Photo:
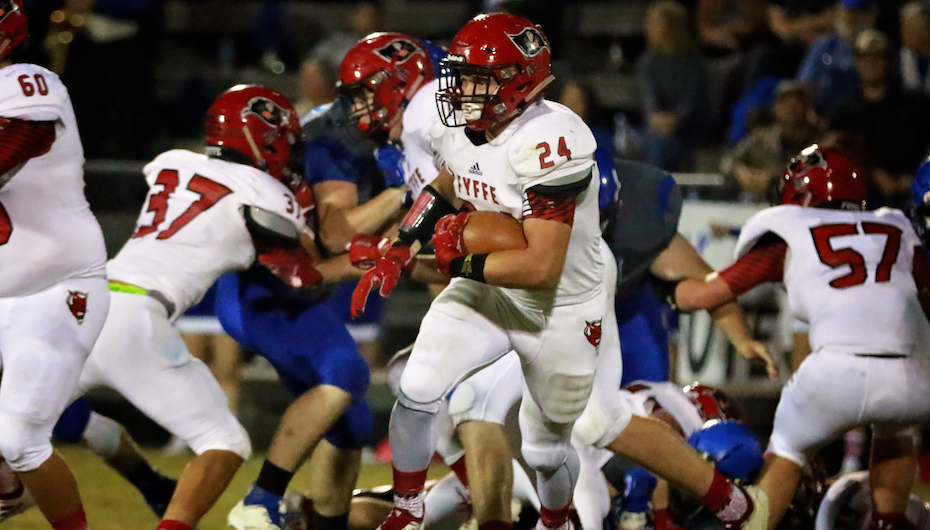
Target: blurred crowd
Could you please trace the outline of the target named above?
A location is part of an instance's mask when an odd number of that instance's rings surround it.
[[[606,58],[602,66],[578,59],[567,42],[573,34],[560,1],[487,0],[468,3],[469,12],[510,10],[542,23],[554,45],[557,83],[548,97],[564,102],[590,121],[602,146],[618,156],[643,160],[676,172],[718,170],[727,177],[734,197],[749,201],[765,199],[773,177],[780,173],[789,154],[812,141],[843,142],[852,147],[868,170],[872,204],[901,205],[916,165],[929,154],[930,128],[922,126],[930,116],[930,1],[874,0],[659,0],[647,4],[639,43],[624,42],[619,65],[613,50],[586,54]],[[172,141],[199,135],[203,112],[214,95],[204,74],[187,75],[169,95],[156,95],[156,66],[176,64],[170,39],[192,39],[223,73],[233,78],[242,68],[299,78],[294,91],[301,113],[331,100],[342,55],[357,39],[376,30],[392,30],[382,1],[363,1],[347,5],[349,16],[324,26],[295,31],[280,1],[261,4],[245,35],[174,36],[165,31],[166,1],[160,0],[26,0],[34,37],[27,58],[61,72],[72,93],[88,158],[145,159]],[[605,108],[598,102],[599,72],[615,70],[636,78],[638,108]],[[446,35],[426,35],[442,44]]]

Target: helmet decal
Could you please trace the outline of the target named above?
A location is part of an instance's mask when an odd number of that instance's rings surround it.
[[[536,28],[528,27],[518,34],[515,35],[507,34],[510,39],[526,58],[530,58],[534,57],[543,51],[550,48],[545,38]]]
[[[7,17],[12,14],[20,11],[20,6],[16,3],[8,0],[6,1],[0,2],[0,23]]]
[[[280,126],[288,120],[290,112],[284,109],[276,103],[265,97],[258,96],[250,99],[245,107],[241,110],[241,117],[244,118],[248,115],[255,115],[270,126],[275,127]]]
[[[404,39],[397,39],[377,50],[377,54],[384,58],[388,63],[393,62],[397,64],[403,64],[408,60],[416,53],[421,50],[412,42]]]

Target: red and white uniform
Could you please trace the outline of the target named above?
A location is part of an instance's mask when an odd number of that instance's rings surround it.
[[[32,159],[2,177],[3,181],[10,180],[0,190],[0,263],[0,298],[15,297],[38,292],[65,279],[103,277],[106,251],[101,230],[84,196],[83,151],[68,91],[56,74],[39,66],[28,64],[14,64],[0,70],[0,117],[55,122],[56,140],[48,153]]]
[[[775,234],[785,242],[783,278],[794,319],[808,323],[812,352],[784,389],[776,413],[769,451],[804,465],[806,453],[852,427],[872,423],[877,436],[889,436],[930,417],[930,327],[919,305],[914,277],[915,249],[921,243],[902,211],[884,208],[873,212],[845,211],[785,205],[768,209],[752,217],[743,228],[736,249],[737,256],[749,255],[758,244],[761,251],[767,233]],[[720,275],[729,285],[735,281],[729,271],[739,267],[739,262]]]
[[[430,184],[439,174],[439,168],[445,164],[433,147],[433,142],[446,133],[447,127],[442,123],[439,115],[436,111],[435,95],[438,89],[439,80],[435,79],[424,85],[412,97],[402,117],[403,128],[402,141],[406,172],[405,181],[412,197],[417,197],[426,185]]]
[[[525,383],[520,415],[524,457],[533,468],[563,465],[571,452],[568,427],[580,416],[591,392],[602,329],[610,329],[605,321],[609,293],[602,282],[606,268],[615,266],[602,252],[597,203],[598,182],[593,157],[596,144],[590,130],[578,116],[559,104],[543,101],[528,108],[491,141],[475,146],[462,128],[444,128],[434,109],[405,113],[405,136],[419,129],[421,150],[426,145],[455,177],[455,194],[478,210],[504,212],[519,220],[541,216],[557,221],[564,212],[541,209],[531,188],[537,185],[579,181],[594,171],[587,188],[575,197],[574,212],[566,218],[573,228],[561,280],[554,289],[508,289],[457,277],[435,300],[423,320],[410,359],[400,381],[400,401],[408,408],[435,412],[443,399],[460,380],[514,349],[521,359]],[[406,130],[409,115],[422,115],[427,124]],[[433,95],[429,84],[415,96],[412,106]],[[404,139],[405,150],[416,149],[417,142]]]
[[[107,266],[110,280],[126,283],[148,291],[150,295],[122,292],[112,292],[113,308],[81,378],[82,391],[101,384],[116,389],[140,410],[187,443],[198,454],[211,449],[230,450],[246,458],[251,450],[246,434],[228,408],[225,396],[206,366],[190,354],[172,320],[198,301],[221,273],[246,269],[255,261],[255,250],[241,210],[245,206],[259,207],[288,220],[300,229],[305,225],[293,193],[279,181],[258,169],[182,150],[173,150],[162,154],[144,168],[150,191],[133,236]]]
[[[47,152],[29,159],[0,177],[0,291],[0,363],[4,369],[0,394],[0,451],[16,472],[34,470],[51,455],[50,433],[76,389],[80,371],[101,329],[110,303],[104,269],[106,254],[103,236],[84,196],[83,151],[68,91],[56,74],[36,65],[17,64],[0,68],[0,118],[54,123],[55,138]]]
[[[143,169],[151,191],[139,219],[133,236],[107,265],[108,278],[162,292],[176,307],[176,315],[198,302],[216,279],[224,272],[247,269],[255,260],[255,250],[241,211],[244,205],[256,206],[290,220],[302,230],[303,224],[295,196],[285,185],[261,170],[248,166],[225,161],[184,150],[172,150],[160,155]]]

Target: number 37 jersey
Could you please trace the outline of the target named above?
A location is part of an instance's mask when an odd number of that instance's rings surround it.
[[[916,351],[930,351],[930,328],[917,299],[917,290],[913,277],[914,250],[921,244],[909,221],[901,211],[888,208],[871,211],[846,211],[783,205],[762,211],[750,219],[742,229],[736,251],[738,256],[745,255],[766,232],[774,233],[786,242],[788,247],[783,277],[791,310],[795,319],[809,324],[810,344],[814,352],[823,349],[836,353],[865,354],[909,354]]]
[[[255,260],[255,249],[241,210],[244,205],[259,207],[289,220],[300,230],[303,224],[296,201],[291,191],[281,182],[257,168],[213,158],[184,150],[173,150],[162,154],[145,166],[144,171],[150,190],[132,237],[107,265],[108,278],[132,284],[146,289],[159,291],[175,304],[177,314],[199,301],[215,279],[225,272],[247,269]]]

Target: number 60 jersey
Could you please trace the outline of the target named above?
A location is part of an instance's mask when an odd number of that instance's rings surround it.
[[[37,292],[69,278],[103,277],[106,253],[101,230],[84,196],[83,151],[73,110],[67,90],[56,74],[36,65],[15,63],[0,70],[0,118],[54,123],[55,139],[48,152],[30,159],[0,177],[0,298],[23,296]]]
[[[784,205],[767,209],[753,216],[742,229],[736,251],[738,258],[750,250],[767,233],[774,233],[789,245],[783,276],[793,317],[810,325],[810,344],[814,352],[822,349],[835,353],[864,354],[902,354],[930,351],[930,327],[917,299],[917,289],[913,276],[915,250],[921,243],[905,215],[899,210],[884,208],[874,211],[848,211]]]
[[[150,190],[132,237],[107,265],[108,278],[148,289],[159,291],[175,304],[175,317],[200,300],[213,282],[224,272],[247,269],[255,260],[256,252],[242,212],[243,206],[257,207],[291,221],[299,232],[304,226],[294,195],[283,183],[259,169],[184,150],[171,150],[160,155],[144,167],[144,171]]]

